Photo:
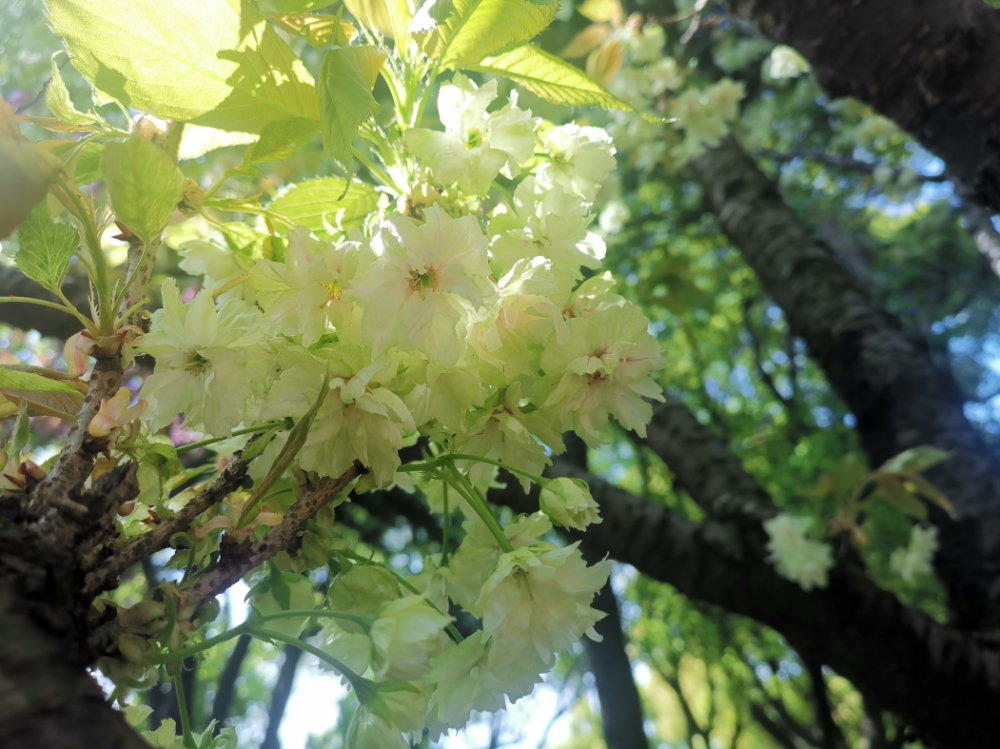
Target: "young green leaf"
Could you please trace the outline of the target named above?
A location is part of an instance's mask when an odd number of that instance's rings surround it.
[[[77,232],[71,225],[52,222],[46,201],[40,201],[18,229],[19,250],[15,259],[16,265],[24,274],[45,288],[54,291],[59,289],[67,273],[70,261],[79,244],[79,237]]]
[[[525,45],[483,60],[479,65],[467,66],[471,69],[509,78],[534,94],[553,103],[571,106],[594,107],[632,111],[632,107],[612,94],[582,71],[570,64],[531,45]]]
[[[891,458],[878,469],[879,472],[913,475],[949,458],[949,453],[945,451],[929,446],[919,446],[905,451]]]
[[[52,76],[45,94],[46,105],[53,114],[63,122],[68,124],[89,126],[97,122],[101,122],[100,118],[79,112],[72,103],[69,93],[62,79],[55,57],[52,61]]]
[[[57,379],[53,379],[31,372],[4,366],[0,370],[0,390],[21,393],[41,392],[64,393],[83,398],[79,391],[68,383]]]
[[[112,3],[105,0],[45,0],[54,31],[64,39],[75,66],[97,88],[130,107],[165,119],[187,121],[226,130],[257,133],[270,122],[291,117],[318,118],[318,106],[313,81],[302,63],[257,10],[247,0],[135,0],[125,3]]]
[[[150,142],[139,138],[132,137],[122,142],[107,144],[102,157],[102,167],[116,219],[138,237],[147,242],[151,240],[163,230],[182,195],[183,189],[183,175],[166,154]]]
[[[329,177],[302,182],[269,205],[269,210],[315,232],[332,234],[361,226],[365,218],[378,207],[378,193],[369,185],[356,181],[348,183],[339,178]]]
[[[553,21],[558,10],[558,3],[536,4],[526,0],[454,0],[454,13],[423,41],[424,50],[433,58],[437,58],[443,70],[468,67],[508,47],[525,42],[535,37]]]
[[[336,48],[327,53],[321,69],[318,86],[320,97],[320,121],[325,153],[339,162],[350,173],[352,169],[353,160],[351,144],[362,123],[380,108],[371,94],[380,69],[385,59],[385,54],[370,46]]]
[[[409,0],[345,0],[345,5],[350,13],[361,23],[367,27],[373,29],[390,38],[397,39],[408,34],[413,17],[413,11]]]
[[[268,17],[283,30],[295,35],[304,33],[307,42],[312,46],[322,49],[327,45],[338,46],[346,46],[357,36],[357,29],[349,22],[344,20],[338,16],[332,15],[305,13],[293,13],[295,14],[272,15]]]
[[[259,140],[248,147],[244,156],[244,164],[258,163],[285,160],[307,144],[320,129],[317,121],[305,118],[291,118],[270,123],[262,131]]]

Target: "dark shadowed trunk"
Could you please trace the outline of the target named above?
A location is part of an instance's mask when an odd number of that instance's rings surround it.
[[[212,707],[212,719],[218,721],[215,730],[216,734],[221,730],[230,713],[235,691],[237,678],[248,653],[251,640],[250,635],[242,634],[237,640],[234,648],[228,659],[220,677]]]
[[[291,693],[302,652],[299,648],[286,645],[283,649],[284,658],[277,681],[272,692],[272,700],[268,715],[268,724],[265,737],[259,749],[281,749],[281,743],[278,734]]]
[[[594,598],[593,607],[607,615],[595,625],[595,630],[603,639],[599,642],[586,638],[584,640],[595,680],[601,707],[601,714],[607,749],[648,749],[649,744],[644,730],[642,706],[631,668],[631,664],[625,649],[626,644],[616,599],[609,581]]]
[[[724,0],[733,12],[749,20],[770,38],[793,47],[809,60],[820,84],[832,97],[852,96],[868,104],[917,138],[925,147],[946,161],[949,172],[972,189],[979,202],[1000,213],[1000,13],[981,0]]]
[[[995,621],[1000,592],[1000,465],[964,415],[962,398],[950,374],[936,367],[924,342],[905,333],[899,320],[875,306],[869,294],[860,287],[829,247],[813,237],[782,199],[776,187],[733,139],[727,139],[722,145],[691,163],[692,170],[705,191],[706,201],[730,239],[754,269],[765,289],[784,311],[792,332],[803,338],[831,384],[857,419],[857,433],[873,468],[908,448],[929,444],[951,452],[950,458],[926,474],[954,505],[958,515],[957,523],[940,511],[931,514],[941,533],[941,549],[935,562],[951,596],[959,626],[976,629]]]

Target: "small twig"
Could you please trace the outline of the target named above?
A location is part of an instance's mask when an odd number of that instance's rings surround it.
[[[356,463],[338,478],[325,478],[301,498],[290,508],[281,522],[270,530],[248,553],[231,556],[223,556],[216,567],[199,578],[184,592],[188,602],[199,604],[223,592],[240,579],[248,572],[282,551],[296,552],[301,544],[299,532],[308,520],[315,516],[317,512],[350,484],[364,470]]]
[[[708,0],[697,0],[697,1],[691,13],[693,17],[692,23],[681,38],[680,42],[682,46],[686,45],[693,37],[700,27],[704,10],[708,3]]]
[[[147,533],[130,542],[100,568],[89,573],[85,580],[84,594],[95,595],[111,587],[126,570],[157,551],[167,548],[173,535],[188,530],[195,518],[222,500],[230,493],[240,488],[245,480],[250,461],[244,461],[242,455],[261,435],[255,435],[241,451],[237,452],[220,475],[211,484],[192,499],[171,518],[163,522]]]

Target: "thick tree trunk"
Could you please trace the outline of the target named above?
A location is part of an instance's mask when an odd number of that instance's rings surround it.
[[[899,320],[878,308],[826,245],[814,238],[782,199],[777,189],[733,139],[729,139],[690,165],[723,229],[756,272],[766,290],[783,309],[793,333],[803,338],[833,387],[857,419],[857,433],[873,467],[909,448],[929,444],[952,452],[951,457],[926,475],[949,498],[958,514],[957,523],[939,511],[931,514],[941,533],[941,549],[935,562],[949,591],[959,626],[978,629],[996,621],[1000,594],[1000,467],[980,436],[964,416],[962,398],[950,375],[936,367],[925,344],[905,333]]]
[[[724,0],[733,12],[747,19],[772,39],[792,46],[811,62],[819,84],[833,97],[852,96],[868,104],[915,136],[924,146],[947,162],[948,170],[973,190],[979,202],[1000,213],[1000,12],[979,0]]]
[[[7,749],[149,749],[147,745],[106,701],[103,691],[84,670],[90,659],[81,653],[81,621],[86,618],[76,597],[83,584],[79,564],[65,549],[47,545],[12,521],[19,511],[17,501],[4,497],[0,522],[0,744]]]

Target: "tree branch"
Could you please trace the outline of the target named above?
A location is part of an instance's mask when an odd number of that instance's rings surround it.
[[[847,749],[847,745],[842,732],[834,720],[825,678],[821,665],[811,661],[804,661],[805,668],[809,676],[812,689],[816,721],[821,732],[823,749]]]
[[[604,521],[576,535],[591,553],[606,554],[631,565],[651,578],[674,585],[683,594],[756,620],[777,630],[804,657],[825,663],[889,709],[906,717],[920,732],[922,741],[933,749],[943,749],[989,745],[1000,729],[1000,715],[990,707],[1000,696],[1000,656],[959,631],[939,624],[921,612],[905,608],[894,596],[876,587],[861,570],[847,568],[833,569],[828,588],[807,592],[779,576],[765,560],[765,534],[756,524],[712,521],[695,525],[663,507],[644,501],[560,461],[556,463],[548,475],[580,478],[589,482]],[[517,512],[537,512],[537,488],[527,497],[512,480],[506,489],[490,491],[490,501],[511,506]],[[688,469],[708,473],[719,468],[708,459],[703,465],[692,459]]]
[[[243,461],[243,454],[261,435],[256,433],[243,449],[237,452],[222,472],[209,486],[194,497],[171,518],[162,522],[148,532],[125,545],[101,567],[87,574],[84,594],[96,595],[114,586],[125,571],[150,555],[169,546],[172,535],[187,531],[195,518],[225,498],[228,494],[241,488],[245,482],[250,461]]]
[[[850,96],[865,102],[915,136],[928,149],[947,162],[948,171],[975,191],[980,203],[1000,213],[1000,41],[1000,26],[996,22],[996,11],[980,0],[888,0],[809,2],[794,0],[725,0],[731,11],[755,24],[762,33],[799,51],[812,65],[817,81],[834,98]]]
[[[223,556],[216,567],[202,575],[184,591],[188,602],[199,604],[222,593],[247,573],[282,551],[287,551],[295,555],[301,544],[300,530],[317,512],[350,484],[364,470],[357,463],[338,478],[324,478],[296,502],[288,511],[280,523],[269,530],[262,539],[254,544],[248,552]]]
[[[860,441],[874,467],[908,448],[929,444],[953,453],[948,460],[928,472],[927,477],[950,499],[958,514],[958,523],[932,508],[932,519],[939,528],[942,548],[935,560],[950,594],[960,626],[974,628],[988,624],[1000,601],[997,573],[1000,568],[1000,466],[975,428],[965,418],[961,395],[951,376],[937,368],[924,342],[907,335],[898,319],[878,308],[825,244],[815,239],[781,198],[775,186],[733,139],[724,143],[690,164],[725,232],[757,274],[768,293],[783,309],[791,329],[807,343],[810,353],[856,418]]]

